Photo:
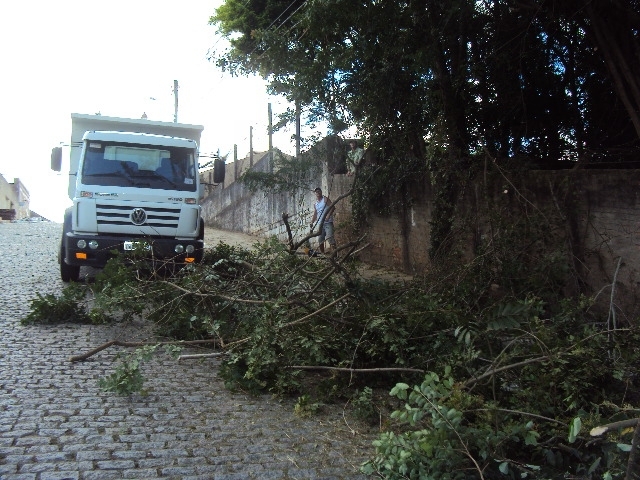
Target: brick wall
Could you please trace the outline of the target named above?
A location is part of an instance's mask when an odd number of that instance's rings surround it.
[[[486,224],[480,203],[484,201],[481,192],[489,191],[494,199],[500,196],[510,197],[512,202],[529,203],[531,209],[555,212],[564,217],[567,247],[572,249],[576,268],[594,294],[599,292],[599,303],[608,307],[614,285],[614,302],[618,308],[623,306],[628,318],[640,315],[640,170],[593,170],[532,171],[509,184],[503,179],[484,186],[481,179],[468,187],[460,201],[459,210],[468,228],[458,230],[463,235],[462,244],[467,246],[467,252],[471,257],[472,245],[481,237]],[[403,235],[403,221],[396,216],[383,217],[370,212],[369,227],[366,232],[370,246],[359,255],[363,261],[415,274],[426,272],[429,267],[430,225],[433,193],[428,185],[423,187],[421,196],[413,196],[414,205],[406,214],[405,231]],[[345,184],[336,180],[337,186]],[[472,223],[476,228],[469,228]]]

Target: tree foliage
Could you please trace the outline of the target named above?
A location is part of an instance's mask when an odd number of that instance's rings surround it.
[[[458,162],[485,148],[496,158],[520,156],[546,160],[570,159],[595,161],[620,160],[622,152],[637,151],[640,128],[640,46],[639,42],[640,6],[636,0],[562,1],[522,0],[428,2],[284,0],[227,0],[210,19],[230,41],[230,49],[214,58],[219,66],[237,73],[258,72],[268,79],[272,90],[304,106],[312,117],[327,119],[337,132],[352,123],[359,126],[371,145],[414,154],[428,161],[427,143],[444,147],[450,162]]]
[[[501,165],[578,167],[595,163],[634,162],[640,150],[640,7],[638,0],[555,1],[549,0],[455,0],[444,2],[415,1],[275,0],[227,0],[210,19],[231,42],[228,51],[212,56],[218,66],[237,74],[258,73],[268,79],[271,92],[281,94],[304,110],[311,122],[321,119],[328,122],[335,134],[353,125],[386,167],[377,187],[361,183],[354,192],[355,219],[364,219],[369,202],[379,197],[398,205],[397,212],[406,223],[411,200],[407,194],[412,182],[430,181],[435,188],[429,256],[433,259],[446,252],[452,231],[455,206],[466,181],[489,159]]]

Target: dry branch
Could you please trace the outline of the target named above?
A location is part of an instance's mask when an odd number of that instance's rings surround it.
[[[196,296],[203,297],[215,297],[232,302],[246,303],[250,304],[263,305],[269,303],[266,301],[260,300],[244,299],[236,297],[231,297],[217,293],[204,293],[196,291],[192,291],[184,288],[174,283],[166,281],[161,282],[170,286],[187,294],[192,294]]]
[[[185,341],[149,342],[128,342],[116,340],[111,341],[99,346],[84,354],[70,357],[70,362],[82,361],[112,346],[118,346],[134,348],[157,345],[183,345],[187,346],[217,343],[223,348],[227,348],[231,346],[241,344],[250,340],[250,337],[248,337],[225,344],[222,340],[216,339]],[[336,300],[309,314],[299,319],[280,326],[279,329],[285,328],[302,323],[350,296],[349,292]],[[181,290],[185,290],[180,287],[175,286]]]
[[[227,353],[225,352],[214,352],[216,353],[200,354],[180,355],[177,360],[180,362],[182,360],[200,359],[218,357],[227,355]]]
[[[391,367],[387,368],[381,368],[359,369],[340,367],[318,366],[303,366],[296,365],[288,367],[292,369],[311,370],[325,370],[346,372],[353,373],[366,373],[389,372],[402,372],[425,373],[425,370],[408,368]]]
[[[610,431],[615,429],[635,427],[639,423],[640,419],[636,418],[611,423],[596,427],[593,428],[590,432],[590,436],[601,436]]]
[[[69,361],[74,362],[85,360],[90,357],[112,346],[119,346],[133,348],[137,348],[146,346],[163,345],[182,345],[189,346],[207,344],[217,343],[218,339],[210,339],[206,340],[182,341],[151,342],[128,342],[116,340],[111,341],[97,347],[84,354],[70,357]]]
[[[464,383],[464,387],[470,386],[485,378],[490,377],[497,373],[502,371],[527,365],[533,363],[547,361],[551,359],[547,356],[542,357],[533,358],[520,362],[514,364],[508,365],[498,368],[494,368],[479,376],[468,380]]]

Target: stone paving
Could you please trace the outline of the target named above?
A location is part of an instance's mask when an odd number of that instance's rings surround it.
[[[0,223],[0,243],[4,251],[0,264],[4,286],[0,292],[0,480],[15,480],[208,479],[364,479],[358,465],[373,454],[372,441],[377,434],[354,430],[354,424],[344,420],[342,406],[331,406],[320,416],[302,420],[293,414],[293,401],[280,401],[270,396],[255,397],[227,391],[217,374],[218,360],[180,361],[159,355],[143,367],[148,394],[123,397],[101,391],[97,385],[98,379],[113,372],[116,353],[124,351],[120,346],[105,350],[83,362],[71,363],[68,357],[83,353],[109,340],[141,341],[148,337],[145,324],[124,326],[52,325],[22,326],[18,320],[27,314],[36,292],[59,294],[62,288],[56,255],[62,225],[48,222],[20,223]]]

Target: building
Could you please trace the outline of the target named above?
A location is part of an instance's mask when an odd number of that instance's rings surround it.
[[[19,179],[15,178],[13,183],[10,183],[0,174],[0,218],[3,220],[19,220],[31,217],[30,206],[30,199],[29,192]]]

